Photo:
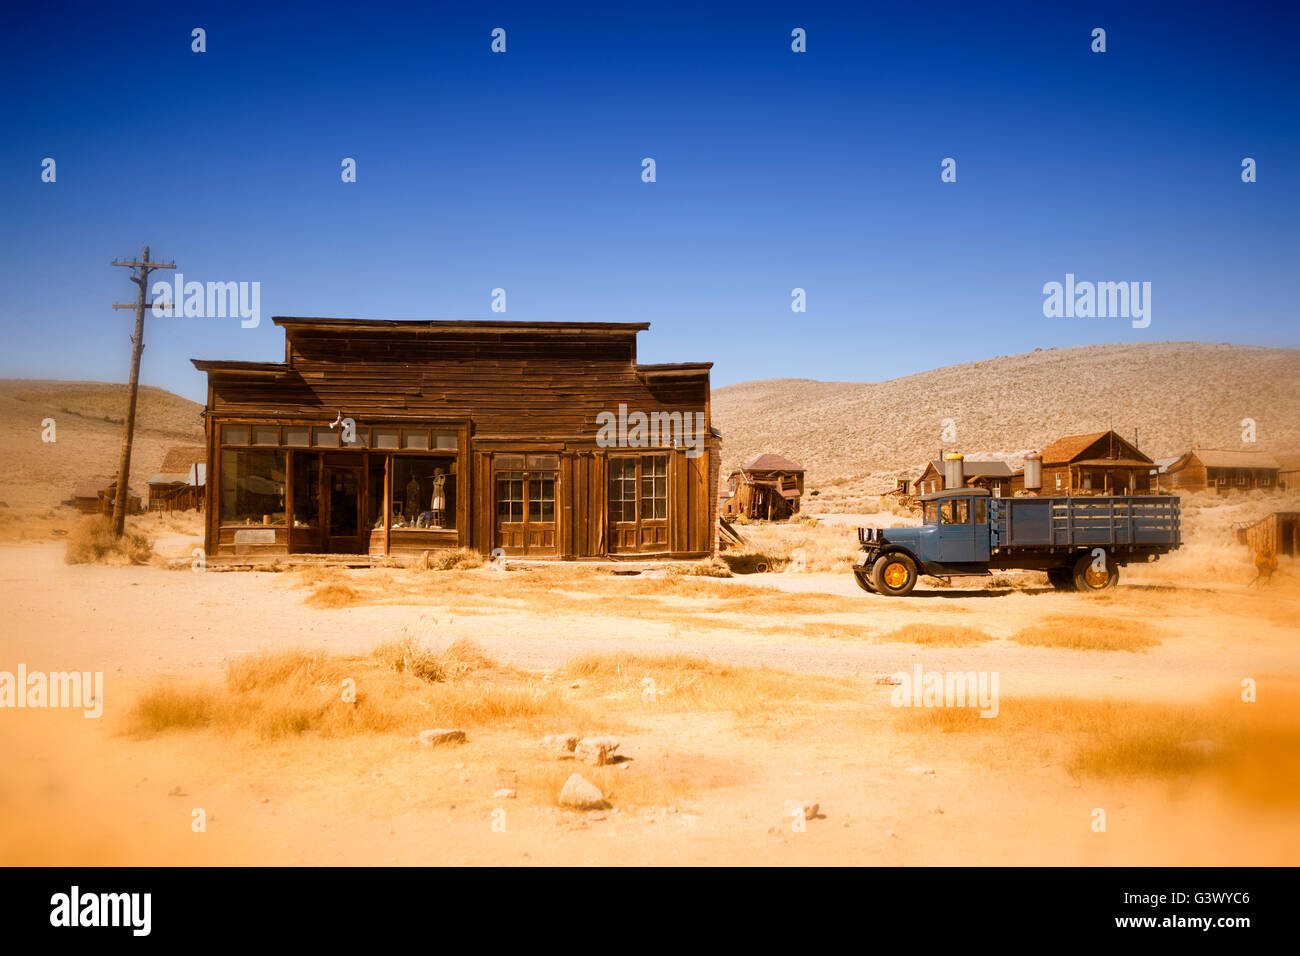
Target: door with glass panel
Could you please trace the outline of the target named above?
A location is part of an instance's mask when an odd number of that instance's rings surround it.
[[[500,548],[507,554],[540,556],[557,554],[558,529],[557,514],[558,455],[498,455],[494,465],[496,520],[495,548]]]
[[[668,550],[668,480],[666,455],[613,456],[609,460],[609,537],[611,553],[659,552]]]

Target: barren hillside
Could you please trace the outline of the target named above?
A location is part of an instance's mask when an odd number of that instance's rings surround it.
[[[26,380],[0,380],[0,439],[5,450],[0,470],[0,501],[13,508],[46,508],[70,497],[74,482],[85,480],[111,480],[117,472],[128,389],[123,384]],[[137,424],[130,483],[134,491],[143,492],[146,480],[158,470],[168,447],[203,443],[202,406],[158,388],[141,387],[137,409]],[[42,441],[42,421],[48,418],[54,419],[56,442]]]
[[[1192,445],[1284,451],[1300,448],[1300,351],[1191,342],[1097,346],[1042,350],[949,367],[878,383],[829,383],[798,379],[756,380],[722,388],[713,392],[713,420],[723,433],[724,473],[760,453],[775,451],[807,467],[810,487],[851,484],[888,487],[890,476],[915,473],[942,448],[977,457],[1010,457],[1023,450],[1041,448],[1060,436],[1113,429],[1130,438],[1136,430],[1140,447],[1155,459],[1180,454]],[[1257,445],[1242,445],[1242,419],[1257,422]],[[944,419],[952,419],[957,439],[943,442]]]

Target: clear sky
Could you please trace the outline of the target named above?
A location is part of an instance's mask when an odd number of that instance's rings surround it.
[[[193,280],[261,282],[261,326],[244,330],[237,318],[148,319],[142,380],[203,401],[203,380],[189,358],[281,360],[284,342],[270,315],[462,319],[652,321],[639,346],[642,362],[714,361],[714,385],[770,376],[869,381],[1041,347],[1128,341],[1198,340],[1297,346],[1300,95],[1295,4],[897,3],[743,3],[311,5],[13,5],[0,38],[1,376],[125,381],[132,314],[109,305],[134,300],[134,287],[110,259],[137,255],[143,242]],[[1044,318],[1044,282],[1082,280],[1151,282],[1151,324],[1141,330],[1122,318]],[[941,160],[956,159],[957,182],[940,182]],[[1258,182],[1242,183],[1242,158],[1256,159]],[[340,181],[344,157],[357,160],[357,183]],[[206,53],[191,52],[193,27],[206,29]],[[491,312],[493,288],[506,289],[506,314]],[[793,288],[806,289],[807,312],[791,312]],[[807,53],[791,51],[793,28],[806,30]],[[56,160],[56,182],[41,182],[43,158]],[[1106,53],[1091,52],[1095,27],[1106,29]],[[643,158],[655,159],[657,182],[642,182]],[[490,51],[496,27],[506,30],[506,53]]]

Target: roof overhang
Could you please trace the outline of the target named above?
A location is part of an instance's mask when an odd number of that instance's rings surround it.
[[[409,321],[344,318],[276,316],[271,319],[275,324],[289,330],[333,332],[362,331],[397,331],[414,334],[471,333],[494,334],[526,334],[530,333],[596,335],[629,335],[650,329],[650,322],[566,322],[562,321],[540,322],[507,321],[425,320]]]

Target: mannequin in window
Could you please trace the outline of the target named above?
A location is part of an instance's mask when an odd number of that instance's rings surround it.
[[[432,519],[431,523],[434,528],[443,528],[445,524],[445,510],[446,506],[445,491],[445,483],[446,479],[442,467],[434,469],[434,476],[432,482],[431,514]]]

